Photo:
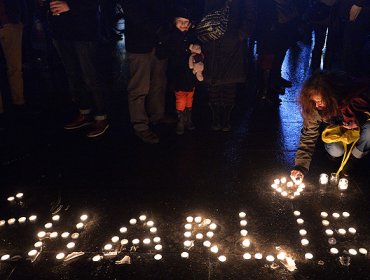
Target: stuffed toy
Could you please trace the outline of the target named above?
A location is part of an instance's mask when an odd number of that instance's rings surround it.
[[[200,45],[194,44],[190,44],[189,49],[191,53],[191,54],[189,58],[189,68],[193,70],[193,73],[196,77],[198,81],[203,81],[204,79],[203,75],[204,65],[203,61],[204,59],[204,55],[202,54]]]

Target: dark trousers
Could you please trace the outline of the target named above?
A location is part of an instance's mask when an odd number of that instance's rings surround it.
[[[229,84],[225,84],[216,86],[209,86],[208,89],[209,99],[209,103],[214,104],[225,106],[233,106],[235,102],[236,93],[237,89],[237,84],[233,83]]]
[[[54,44],[57,50],[64,66],[67,77],[72,98],[76,101],[82,113],[88,113],[93,110],[96,117],[96,119],[106,119],[106,100],[108,92],[107,87],[99,70],[97,59],[98,55],[98,49],[97,42],[68,41],[62,40],[54,40]]]
[[[166,75],[167,61],[166,59],[160,60],[156,57],[154,49],[152,52],[143,54],[131,53],[127,53],[127,57],[129,66],[129,74],[130,76],[128,86],[128,102],[131,121],[136,132],[137,131],[143,131],[148,129],[149,122],[155,122],[159,120],[164,116],[165,106]]]

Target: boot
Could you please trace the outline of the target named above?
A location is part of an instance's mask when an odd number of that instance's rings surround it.
[[[177,120],[176,130],[176,134],[179,135],[180,135],[184,134],[185,120],[185,113],[186,112],[177,110],[178,122]]]
[[[185,128],[189,130],[194,130],[195,128],[195,127],[192,121],[192,108],[189,107],[185,109]]]
[[[222,108],[222,131],[226,132],[231,131],[231,127],[230,120],[232,110],[234,106],[232,105],[224,105]]]
[[[220,104],[215,103],[211,103],[209,104],[212,114],[212,123],[211,128],[213,131],[217,131],[221,130],[221,108]]]

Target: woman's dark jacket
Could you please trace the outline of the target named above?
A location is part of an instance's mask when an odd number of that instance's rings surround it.
[[[23,1],[19,0],[0,0],[3,2],[3,6],[5,10],[4,13],[5,11],[4,19],[0,17],[0,25],[2,25],[6,23],[18,23],[21,21],[22,13]],[[5,21],[7,22],[2,22]]]
[[[205,57],[205,82],[214,86],[225,84],[239,83],[243,83],[246,77],[245,64],[247,42],[245,39],[250,36],[254,28],[256,16],[256,6],[254,0],[232,0],[230,7],[230,13],[229,17],[228,28],[224,36],[220,39],[208,42],[203,44],[203,50]],[[204,0],[203,15],[217,9],[223,8],[225,4],[225,0]]]

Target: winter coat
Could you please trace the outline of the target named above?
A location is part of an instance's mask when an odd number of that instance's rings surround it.
[[[204,73],[205,77],[205,83],[215,86],[224,84],[243,83],[246,77],[245,66],[245,60],[247,43],[245,39],[250,36],[254,28],[256,16],[256,8],[254,0],[232,0],[230,7],[230,12],[229,17],[228,28],[224,36],[217,40],[208,42],[203,44],[203,49],[205,57],[205,69]],[[204,0],[204,4],[203,15],[225,6],[225,0]]]
[[[360,128],[366,122],[369,117],[365,112],[370,112],[370,85],[367,83],[352,91],[349,96],[339,101],[341,116],[333,119],[327,122],[323,120],[318,111],[314,111],[314,115],[312,119],[305,122],[301,132],[300,141],[295,160],[295,168],[293,169],[299,170],[305,173],[309,170],[310,163],[312,159],[318,137],[321,135],[322,128],[330,124],[338,124],[336,120],[340,119],[340,125],[342,122],[350,124],[352,122],[356,122]]]
[[[2,25],[6,23],[18,23],[21,21],[22,11],[23,2],[20,0],[0,0],[3,3],[0,3],[0,4],[4,10],[0,11],[5,14],[0,14],[0,25]]]
[[[71,9],[67,12],[62,13],[58,16],[53,16],[50,12],[48,17],[49,19],[53,38],[59,40],[84,41],[94,41],[99,38],[98,25],[98,8],[99,0],[65,0],[68,4]]]
[[[175,28],[170,35],[169,39],[167,43],[168,57],[168,78],[169,84],[172,89],[176,91],[192,91],[196,83],[196,78],[192,71],[189,67],[189,58],[191,54],[189,50],[189,45],[194,43],[198,43],[195,38],[194,34],[191,29],[187,32],[182,32]]]

